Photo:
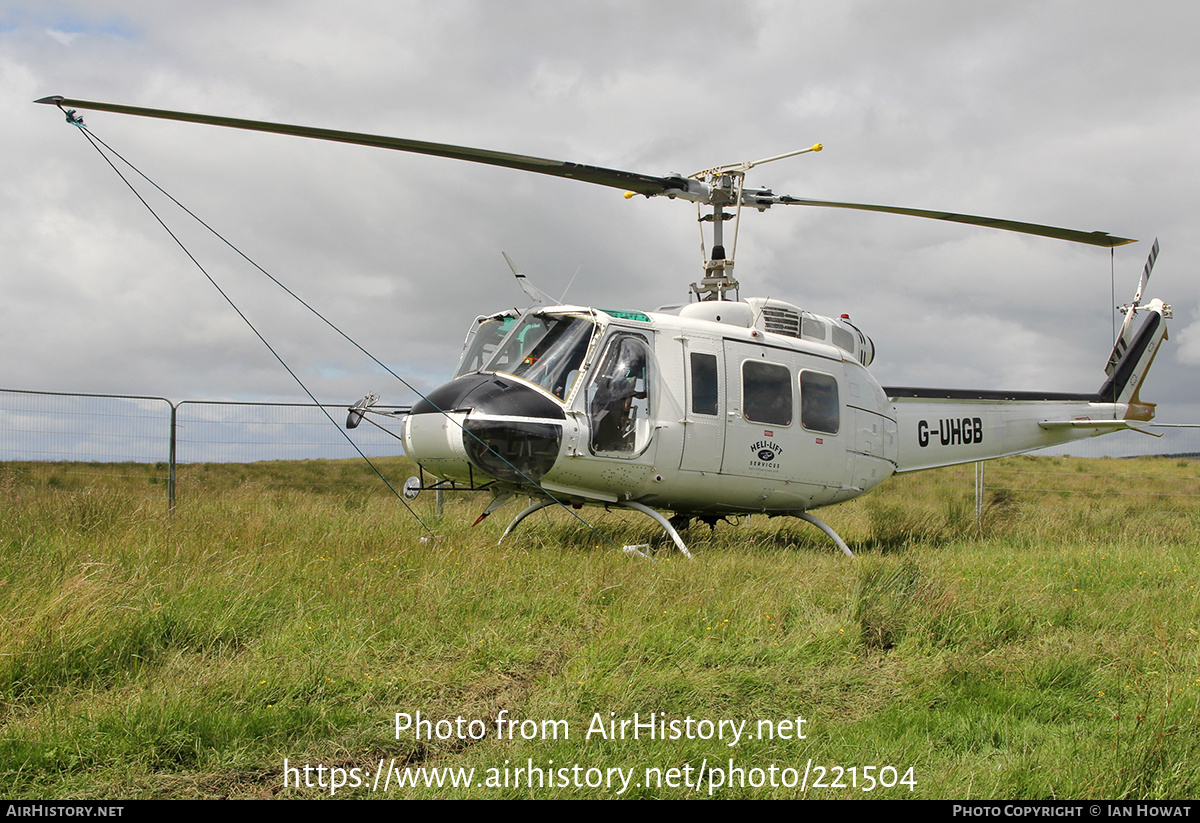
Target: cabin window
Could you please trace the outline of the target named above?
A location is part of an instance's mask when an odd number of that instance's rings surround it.
[[[589,319],[577,316],[530,313],[521,318],[488,364],[488,369],[514,375],[542,387],[560,399],[565,399],[576,379],[588,349],[594,325]]]
[[[631,334],[618,334],[610,339],[595,375],[587,391],[587,403],[591,432],[591,449],[593,453],[614,456],[631,457],[641,453],[649,443],[652,432],[651,402],[652,364],[648,342],[640,336]]]
[[[781,426],[791,425],[793,413],[793,396],[790,372],[786,366],[756,361],[744,361],[742,369],[743,416],[750,422]]]
[[[691,369],[691,383],[692,410],[694,414],[715,415],[719,414],[718,379],[718,369],[717,358],[714,354],[690,353]]]
[[[800,375],[801,423],[804,428],[813,431],[831,434],[836,434],[840,428],[840,408],[837,381],[833,376],[811,371],[802,371]]]

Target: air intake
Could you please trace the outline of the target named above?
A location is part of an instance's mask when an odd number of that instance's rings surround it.
[[[801,338],[801,314],[795,310],[773,306],[767,306],[762,308],[762,318],[765,331],[795,338]]]

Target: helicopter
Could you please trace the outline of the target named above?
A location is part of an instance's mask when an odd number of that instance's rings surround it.
[[[692,556],[679,532],[696,520],[709,523],[750,513],[800,518],[822,529],[848,557],[851,549],[813,510],[853,499],[877,487],[894,474],[991,459],[1126,429],[1143,431],[1156,406],[1139,399],[1140,388],[1166,334],[1172,307],[1158,299],[1141,302],[1159,248],[1156,240],[1122,325],[1105,367],[1106,378],[1095,393],[883,387],[870,372],[875,343],[846,316],[826,317],[774,298],[743,298],[733,272],[741,214],[792,205],[871,211],[954,222],[1110,248],[1136,241],[1117,236],[951,212],[800,198],[746,185],[746,174],[758,166],[823,149],[821,144],[754,161],[658,176],[448,144],[51,96],[35,102],[56,105],[78,126],[78,108],[312,138],[456,159],[571,179],[622,190],[626,197],[662,197],[694,203],[701,228],[708,224],[712,241],[702,244],[702,277],[690,285],[689,302],[648,311],[559,304],[532,286],[510,259],[508,264],[533,305],[477,317],[470,326],[453,378],[403,411],[400,439],[421,473],[405,482],[404,496],[410,499],[426,489],[485,491],[494,495],[476,523],[517,497],[531,501],[507,526],[501,541],[532,513],[550,506],[623,508],[640,512],[655,520],[685,556]],[[349,407],[348,429],[377,414],[373,393]],[[641,555],[644,545],[623,547]],[[1136,314],[1146,315],[1135,332]]]

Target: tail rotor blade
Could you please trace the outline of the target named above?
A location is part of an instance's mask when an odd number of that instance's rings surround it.
[[[1133,303],[1134,308],[1139,306],[1159,251],[1159,242],[1156,237],[1149,254],[1148,259],[1144,268]]]
[[[1132,342],[1134,318],[1139,307],[1149,278],[1159,251],[1159,242],[1157,237],[1153,244],[1141,277],[1133,301],[1130,305],[1117,307],[1124,313],[1124,320],[1105,368],[1106,374],[1111,376],[1117,365]]]

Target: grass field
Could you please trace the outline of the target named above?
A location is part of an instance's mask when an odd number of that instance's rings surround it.
[[[181,466],[177,510],[167,514],[162,471],[135,465],[7,464],[0,468],[0,791],[5,798],[446,797],[1194,798],[1200,795],[1200,462],[1179,459],[1095,460],[1024,457],[988,463],[989,492],[982,522],[976,521],[971,466],[895,479],[879,493],[821,513],[859,556],[851,562],[807,523],[764,518],[687,533],[695,563],[662,546],[654,563],[630,557],[611,544],[644,543],[655,530],[640,514],[583,510],[603,538],[560,511],[535,515],[501,546],[496,541],[517,504],[470,528],[485,498],[450,499],[440,520],[424,495],[415,506],[438,536],[434,539],[355,462]],[[390,478],[411,473],[398,459],[385,464]],[[450,785],[474,768],[469,787]]]

